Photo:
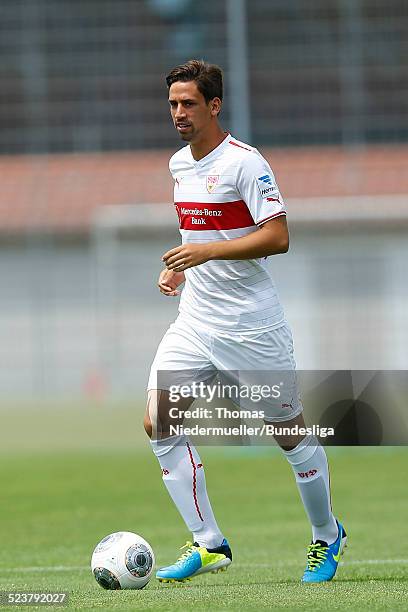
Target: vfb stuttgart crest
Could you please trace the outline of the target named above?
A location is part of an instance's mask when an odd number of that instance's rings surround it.
[[[219,181],[219,175],[208,175],[207,178],[206,185],[208,193],[212,193],[216,187]]]

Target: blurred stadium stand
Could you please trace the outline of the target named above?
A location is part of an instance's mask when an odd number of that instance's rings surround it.
[[[250,119],[250,140],[269,159],[288,204],[293,244],[289,253],[270,262],[294,333],[299,366],[306,368],[407,368],[408,286],[406,282],[408,199],[408,5],[406,0],[206,0],[4,0],[0,3],[0,181],[0,338],[0,397],[143,395],[144,380],[157,342],[178,308],[176,301],[163,298],[154,287],[162,253],[178,241],[175,218],[171,228],[172,207],[147,208],[142,205],[171,203],[172,183],[167,170],[169,155],[181,145],[169,119],[164,76],[171,67],[191,57],[201,57],[225,67],[226,88],[222,122],[226,130],[244,124],[245,113]],[[246,19],[238,39],[247,41],[249,106],[240,110],[232,93],[237,85],[233,41],[237,15],[232,10],[246,5]],[[152,219],[159,217],[158,232],[152,234]]]
[[[3,237],[19,235],[23,232],[39,231],[87,235],[99,208],[108,205],[159,203],[172,202],[173,183],[168,171],[168,161],[171,155],[181,144],[176,139],[172,150],[121,153],[32,156],[0,156],[0,233]],[[285,199],[300,198],[340,197],[362,195],[387,196],[408,193],[408,146],[394,146],[375,146],[350,150],[338,147],[327,147],[275,149],[261,147],[262,152],[271,164]],[[385,201],[378,198],[372,201],[372,209],[386,210]],[[402,201],[399,205],[401,217],[405,217],[406,209]]]
[[[1,92],[0,97],[0,152],[5,153],[92,151],[148,149],[174,146],[174,136],[163,98],[166,94],[164,76],[173,65],[193,56],[204,57],[227,67],[226,2],[217,0],[33,0],[2,0],[0,7]],[[250,0],[247,4],[247,19],[252,140],[263,146],[391,142],[406,142],[408,135],[408,8],[406,0]],[[227,89],[223,123],[228,127],[230,102]]]

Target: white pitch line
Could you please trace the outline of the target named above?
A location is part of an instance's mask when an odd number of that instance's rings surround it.
[[[86,571],[90,571],[90,566],[28,566],[26,567],[2,568],[0,570],[3,573],[10,573],[17,572],[21,573],[26,572],[55,572]],[[340,565],[359,565],[404,564],[408,564],[408,559],[367,559],[363,560],[353,560],[340,562]],[[272,561],[269,563],[233,563],[231,567],[240,569],[263,568],[280,568],[294,566],[298,565],[298,562],[288,562],[284,563],[280,562],[277,564]]]

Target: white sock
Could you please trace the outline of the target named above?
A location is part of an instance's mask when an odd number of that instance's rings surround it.
[[[337,524],[331,509],[330,487],[328,465],[325,451],[314,436],[308,435],[292,451],[283,451],[293,469],[300,494],[306,511],[312,525],[312,535],[313,541],[322,540],[330,544],[334,542],[338,536]]]
[[[216,522],[207,493],[204,470],[203,465],[196,449],[185,436],[174,436],[158,441],[151,440],[151,445],[162,469],[163,480],[176,506],[189,529],[193,534],[194,541],[207,548],[216,548],[223,542],[223,536]]]

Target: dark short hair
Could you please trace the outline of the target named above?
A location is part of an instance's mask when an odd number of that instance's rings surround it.
[[[205,99],[207,104],[216,97],[223,99],[223,77],[222,70],[216,65],[207,63],[203,60],[192,59],[185,63],[174,68],[166,77],[166,82],[169,89],[173,83],[180,81],[183,82],[188,82],[192,81],[196,82],[198,89]]]

